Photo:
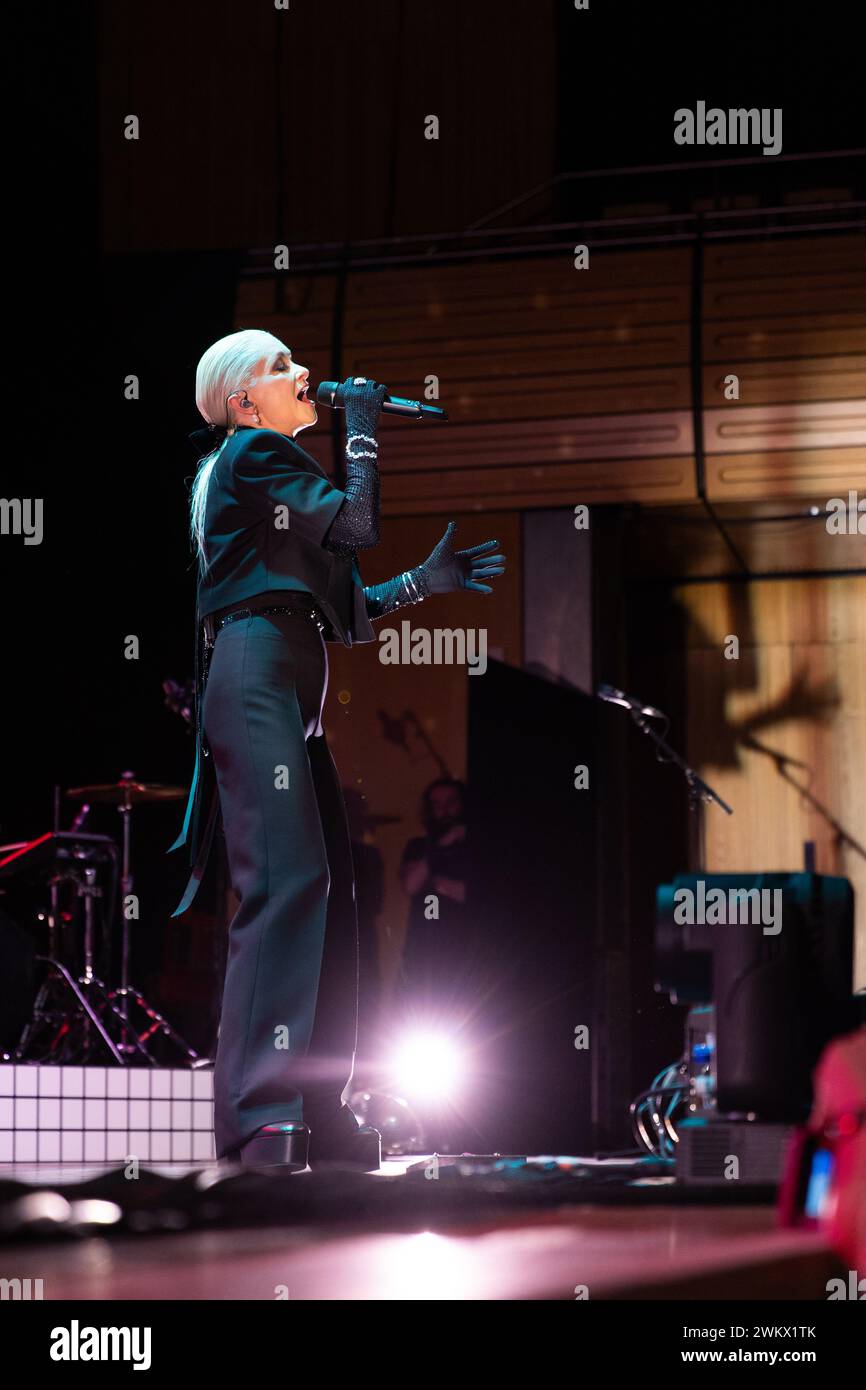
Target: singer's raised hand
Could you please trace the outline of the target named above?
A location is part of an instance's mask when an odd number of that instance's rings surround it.
[[[499,545],[499,540],[489,540],[467,549],[455,551],[451,545],[456,523],[452,521],[426,561],[420,566],[430,593],[440,593],[453,592],[459,589],[468,589],[483,593],[493,592],[491,586],[483,581],[504,573],[506,556],[496,552]]]
[[[340,390],[346,413],[346,427],[347,437],[361,436],[369,440],[375,440],[384,399],[387,394],[387,388],[373,381],[354,376],[346,379],[341,385]]]

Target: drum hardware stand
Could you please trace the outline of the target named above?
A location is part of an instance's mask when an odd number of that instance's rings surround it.
[[[100,1040],[116,1062],[123,1064],[123,1058],[96,1010],[108,1005],[115,1014],[106,986],[94,973],[94,898],[102,896],[102,890],[96,885],[96,868],[88,864],[84,868],[84,883],[73,873],[52,874],[50,882],[51,917],[49,927],[49,956],[36,956],[37,961],[48,966],[48,973],[38,992],[31,1021],[26,1026],[13,1056],[15,1060],[23,1060],[41,1024],[49,1021],[60,1025],[52,1043],[52,1049],[71,1032],[70,1015],[79,1014],[83,1029],[83,1062],[89,1059]],[[84,972],[77,982],[56,955],[59,938],[59,883],[71,879],[78,884],[78,897],[84,899],[85,926],[84,937]],[[74,996],[75,1004],[72,1009],[63,1007],[69,992]],[[59,993],[57,1005],[50,1007],[52,992]],[[87,995],[94,997],[93,1004]]]
[[[55,865],[65,856],[76,862],[50,873],[49,886],[48,954],[34,957],[48,969],[36,996],[32,1017],[25,1027],[11,1060],[44,1060],[32,1056],[35,1040],[46,1024],[51,1028],[47,1061],[89,1061],[105,1048],[113,1062],[126,1067],[135,1056],[154,1068],[159,1065],[147,1046],[154,1035],[163,1034],[193,1068],[210,1065],[210,1059],[200,1057],[129,981],[130,927],[125,903],[132,890],[130,814],[136,802],[182,799],[183,788],[139,784],[129,771],[117,783],[69,790],[67,797],[115,803],[123,817],[123,850],[120,904],[122,916],[122,959],[120,988],[111,989],[95,974],[96,913],[94,901],[104,895],[97,883],[97,867],[88,859],[97,844],[111,856],[116,875],[116,844],[106,836],[75,835],[85,817],[78,817],[72,832],[59,832],[59,788],[55,788],[54,832],[18,848],[19,852],[3,863],[3,873],[8,876],[50,858]],[[84,912],[83,973],[77,978],[60,960],[62,945],[60,887],[63,882],[73,882]],[[139,1032],[130,1020],[131,1002],[146,1016]]]
[[[122,821],[122,861],[120,885],[121,937],[121,982],[119,988],[108,991],[105,996],[106,1004],[120,1021],[120,1037],[116,1048],[123,1055],[142,1054],[152,1066],[158,1065],[147,1047],[154,1035],[161,1034],[192,1063],[199,1060],[198,1053],[192,1048],[129,980],[130,942],[130,918],[126,902],[133,890],[133,878],[131,870],[132,813],[135,803],[178,798],[184,794],[180,789],[146,786],[137,782],[133,772],[127,771],[122,774],[118,785],[101,788],[81,788],[66,794],[70,796],[87,795],[91,798],[116,802]],[[138,1033],[130,1021],[130,1003],[136,1006],[146,1018]]]
[[[201,1059],[160,1013],[146,999],[141,992],[131,986],[110,991],[107,998],[113,1011],[122,1021],[122,1040],[119,1046],[122,1052],[130,1053],[141,1052],[153,1066],[158,1065],[148,1050],[147,1044],[154,1035],[162,1034],[186,1056],[192,1065],[208,1065],[211,1059]],[[139,1034],[130,1026],[129,1007],[130,1001],[142,1011],[149,1023]],[[128,1032],[132,1039],[131,1044],[125,1041]],[[120,1009],[114,1003],[121,1000]]]

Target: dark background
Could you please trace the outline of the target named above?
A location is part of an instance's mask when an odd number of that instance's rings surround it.
[[[20,109],[21,143],[11,148],[18,245],[10,267],[27,291],[8,375],[4,427],[19,442],[4,453],[4,493],[32,496],[36,478],[46,502],[47,544],[30,548],[3,538],[6,612],[6,768],[0,800],[0,840],[38,832],[50,813],[50,783],[107,776],[128,757],[129,733],[151,778],[185,776],[187,748],[153,689],[165,673],[190,667],[192,575],[183,504],[196,459],[184,433],[198,424],[190,380],[202,344],[231,329],[235,278],[256,239],[207,248],[189,240],[191,211],[211,242],[220,229],[220,204],[197,169],[213,169],[215,134],[197,120],[199,92],[216,90],[254,167],[241,175],[227,152],[227,204],[242,181],[286,193],[283,235],[292,241],[293,213],[332,199],[342,208],[335,240],[467,227],[476,211],[470,192],[447,177],[473,146],[476,162],[498,165],[504,197],[519,199],[532,184],[509,183],[507,133],[516,125],[550,130],[551,144],[543,159],[560,179],[546,209],[570,218],[612,191],[565,178],[572,172],[725,157],[724,147],[679,149],[671,141],[672,110],[697,101],[784,106],[784,154],[855,147],[864,139],[859,63],[848,6],[651,6],[595,3],[585,13],[561,4],[479,4],[467,51],[460,6],[399,3],[299,6],[317,56],[289,53],[282,82],[292,122],[304,116],[297,137],[313,152],[316,182],[296,185],[291,143],[278,179],[261,112],[273,80],[274,43],[235,77],[224,46],[244,47],[248,9],[228,4],[151,5],[142,52],[138,7],[122,4],[102,7],[49,5],[39,11],[33,80]],[[136,49],[134,109],[170,109],[180,143],[142,194],[152,210],[158,249],[102,252],[107,217],[116,242],[129,191],[104,180],[106,114],[99,90],[129,74],[129,51],[105,46],[119,29]],[[415,202],[376,206],[376,220],[334,174],[351,150],[352,181],[401,163],[395,144],[365,138],[365,124],[400,125],[394,87],[420,92],[414,108],[441,112],[442,136],[433,150],[449,189],[447,200],[419,184]],[[527,107],[524,90],[499,87],[499,74],[518,40],[531,69],[533,49],[551,50],[555,60],[544,111]],[[179,17],[195,39],[182,53],[187,91],[166,89],[166,48],[174,50]],[[148,407],[132,411],[122,395],[122,378],[133,369],[148,384]],[[129,631],[142,636],[142,661],[117,662],[111,643]],[[650,177],[657,199],[675,198],[683,183],[674,172]],[[333,88],[315,79],[328,58],[340,81]],[[456,96],[475,91],[475,110],[465,110]],[[408,43],[422,19],[426,45]],[[335,108],[352,122],[341,128]]]
[[[847,5],[650,5],[593,2],[586,13],[567,3],[424,3],[414,0],[305,5],[292,0],[292,31],[271,7],[228,3],[175,5],[44,6],[30,16],[27,89],[6,154],[16,236],[8,287],[24,289],[25,304],[5,378],[3,493],[45,498],[46,539],[39,548],[3,537],[3,769],[0,787],[0,843],[31,837],[50,828],[52,786],[113,780],[126,767],[150,781],[188,782],[192,747],[181,720],[163,706],[161,680],[191,672],[194,578],[186,531],[186,490],[196,459],[184,436],[196,423],[191,377],[202,346],[231,329],[236,277],[257,249],[279,241],[316,247],[385,239],[462,232],[480,222],[507,230],[592,217],[619,201],[686,206],[700,189],[718,193],[726,175],[709,167],[732,157],[724,147],[678,149],[671,136],[674,109],[693,105],[784,107],[784,155],[862,146],[862,52],[853,35],[858,11]],[[184,867],[162,857],[180,817],[178,808],[141,812],[138,873],[161,884],[154,918],[177,895]],[[132,153],[116,140],[118,118],[134,110],[161,133],[134,172],[119,170]],[[637,829],[637,882],[665,876],[655,853],[672,858],[670,838]],[[642,650],[638,584],[624,616],[636,689],[653,654]],[[655,169],[642,179],[586,178],[588,171],[677,164],[705,159],[705,176]],[[139,936],[139,976],[158,975],[167,947],[158,928]],[[761,175],[788,197],[803,175],[782,159],[763,161]],[[426,111],[441,116],[441,136],[419,168],[416,125]],[[121,390],[129,370],[147,383],[147,401],[131,409]],[[127,632],[142,640],[139,662],[117,659]],[[629,766],[639,788],[648,771],[640,749]],[[94,825],[113,832],[115,813],[103,812]],[[637,947],[649,969],[649,942]]]

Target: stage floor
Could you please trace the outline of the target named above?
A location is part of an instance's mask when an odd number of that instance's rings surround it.
[[[820,1236],[779,1230],[774,1209],[761,1205],[659,1204],[649,1206],[572,1203],[541,1211],[485,1212],[480,1220],[427,1220],[408,1230],[404,1209],[392,1230],[380,1204],[374,1219],[358,1207],[356,1186],[347,1185],[345,1221],[212,1229],[172,1234],[96,1237],[50,1243],[36,1241],[3,1246],[3,1266],[19,1278],[42,1278],[45,1300],[271,1300],[278,1299],[375,1301],[641,1299],[826,1300],[826,1282],[840,1271]],[[0,1165],[0,1181],[12,1178],[44,1187],[85,1180],[106,1171],[102,1165]],[[385,1161],[378,1176],[395,1178],[423,1157]],[[171,1165],[171,1173],[215,1171],[198,1166]],[[305,1184],[309,1171],[275,1181]]]

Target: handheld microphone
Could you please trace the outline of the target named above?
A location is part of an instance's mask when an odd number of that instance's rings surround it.
[[[421,420],[429,420],[448,421],[446,410],[416,401],[402,398],[388,394],[384,399],[381,412]],[[316,391],[316,401],[320,405],[336,409],[344,409],[344,403],[340,383],[328,381],[320,383]]]
[[[655,707],[646,704],[622,691],[615,688],[605,683],[597,686],[596,695],[604,701],[622,706],[648,717],[665,719],[668,717]]]

